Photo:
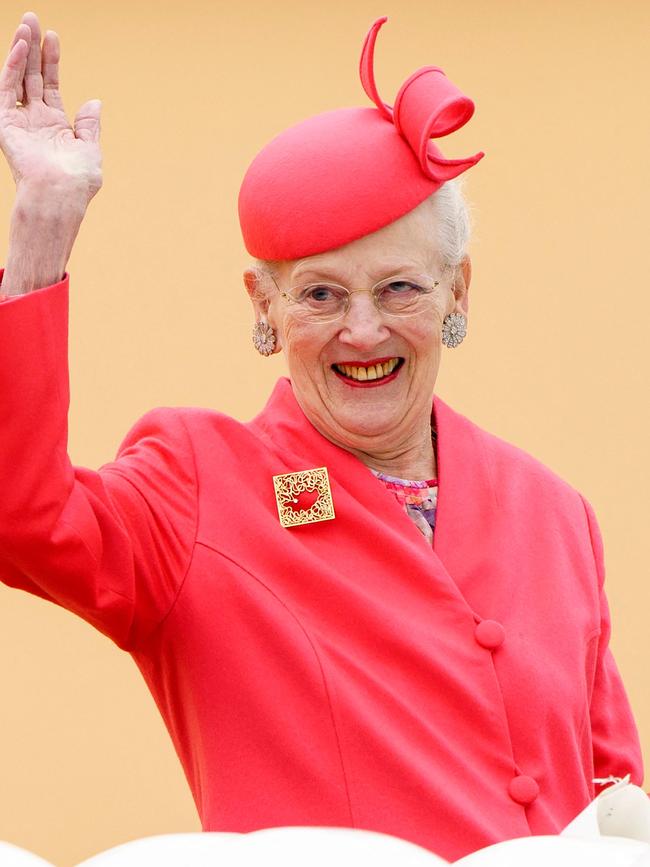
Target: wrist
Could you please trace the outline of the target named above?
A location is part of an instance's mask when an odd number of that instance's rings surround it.
[[[59,189],[56,193],[50,188],[45,192],[35,187],[23,187],[17,196],[11,218],[9,244],[5,271],[0,288],[0,292],[10,296],[23,294],[58,282],[62,279],[69,256],[85,212],[84,202],[66,189]]]
[[[44,178],[32,179],[19,181],[16,190],[16,196],[12,213],[12,220],[47,220],[55,222],[81,223],[87,209],[90,199],[87,183],[81,179],[66,179],[48,180]]]

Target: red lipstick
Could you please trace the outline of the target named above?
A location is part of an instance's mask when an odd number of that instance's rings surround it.
[[[375,365],[379,363],[385,363],[397,357],[398,356],[388,356],[386,357],[378,358],[366,361],[360,361],[356,360],[352,361],[340,361],[335,363],[344,366],[368,367]]]

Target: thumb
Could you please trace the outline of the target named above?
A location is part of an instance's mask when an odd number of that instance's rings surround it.
[[[84,103],[79,109],[74,120],[74,131],[75,137],[89,143],[98,143],[100,132],[100,114],[102,105],[100,99],[93,99]]]

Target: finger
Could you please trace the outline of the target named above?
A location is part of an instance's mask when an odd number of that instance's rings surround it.
[[[64,111],[59,88],[59,71],[60,49],[58,35],[53,31],[48,30],[45,34],[42,47],[43,100],[49,106]]]
[[[22,22],[16,30],[11,45],[12,49],[21,37],[29,45],[31,39],[31,28],[26,24]],[[24,97],[24,91],[22,77],[16,89],[16,94],[15,98],[16,102],[22,102]]]
[[[41,100],[43,96],[43,82],[41,68],[41,32],[38,18],[34,12],[28,12],[23,15],[23,22],[27,24],[31,30],[31,40],[24,82],[25,93],[27,101],[34,100]]]
[[[74,119],[74,129],[75,137],[86,142],[98,143],[100,135],[100,123],[101,101],[97,99],[93,99],[88,101],[81,106]]]
[[[5,63],[0,73],[0,107],[4,109],[15,108],[16,98],[16,92],[24,77],[29,49],[28,43],[24,39],[19,39],[11,50]]]

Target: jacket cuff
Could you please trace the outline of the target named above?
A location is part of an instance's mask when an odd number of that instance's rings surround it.
[[[69,285],[69,276],[68,272],[65,272],[61,280],[53,284],[30,291],[30,292],[17,295],[8,295],[2,292],[2,281],[4,274],[4,269],[0,269],[0,303],[7,302],[11,302],[23,298],[27,295],[32,295],[39,292],[46,292],[51,289],[63,287]]]

